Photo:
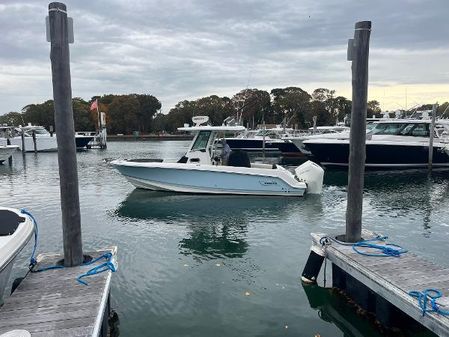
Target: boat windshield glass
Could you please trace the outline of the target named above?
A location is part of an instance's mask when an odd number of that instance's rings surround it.
[[[49,135],[49,133],[45,128],[41,127],[37,128],[34,128],[26,130],[23,131],[31,136],[33,131],[34,131],[36,135]]]
[[[205,150],[207,146],[211,133],[211,131],[200,131],[191,149],[192,151],[199,150]]]
[[[425,137],[429,137],[429,125],[426,123],[380,123],[374,125],[376,126],[372,129],[372,133],[378,135],[399,135],[406,136]]]

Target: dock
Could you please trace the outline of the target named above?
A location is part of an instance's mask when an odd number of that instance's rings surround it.
[[[414,291],[421,291],[431,288],[437,289],[442,292],[442,297],[437,300],[438,305],[442,310],[449,311],[449,268],[445,268],[416,255],[412,252],[407,252],[397,257],[380,257],[366,256],[359,254],[353,250],[352,245],[341,244],[336,241],[330,240],[330,244],[324,245],[319,241],[324,237],[336,237],[331,235],[320,233],[312,233],[313,245],[316,249],[322,249],[326,259],[332,262],[333,286],[343,290],[363,308],[375,313],[381,323],[388,324],[392,318],[403,313],[439,336],[449,336],[449,317],[435,312],[427,312],[424,316],[417,299],[408,293]],[[363,228],[361,236],[365,239],[376,238],[376,234]]]
[[[5,303],[0,309],[0,335],[12,330],[27,330],[33,337],[70,336],[86,336],[104,337],[108,336],[108,321],[110,310],[109,296],[112,272],[107,271],[84,278],[88,285],[84,285],[77,282],[76,278],[90,269],[105,262],[101,260],[90,265],[42,271],[28,274],[11,296],[5,299]],[[57,254],[42,254],[37,257],[38,264],[35,268],[40,269],[57,264],[64,256]],[[86,254],[94,259],[108,252],[116,255],[116,247]]]

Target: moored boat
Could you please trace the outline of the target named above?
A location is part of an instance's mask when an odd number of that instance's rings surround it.
[[[312,193],[320,193],[323,179],[323,169],[310,161],[296,168],[295,174],[278,165],[251,163],[246,152],[240,151],[231,151],[227,157],[225,151],[226,146],[222,148],[218,147],[218,135],[230,132],[244,131],[244,126],[221,126],[199,125],[208,122],[207,116],[202,119],[197,116],[194,121],[196,126],[179,128],[180,131],[194,132],[195,136],[187,152],[178,162],[172,163],[159,160],[116,160],[110,163],[136,187],[153,190],[192,193],[247,195],[302,196],[305,192]]]
[[[2,296],[6,287],[8,286],[8,282],[13,264],[17,256],[29,241],[34,231],[34,224],[29,216],[22,213],[18,210],[10,208],[0,207],[0,304],[2,301]]]
[[[369,168],[392,169],[415,168],[427,168],[429,158],[429,150],[430,120],[416,120],[393,119],[374,122],[371,129],[367,134],[366,147],[366,157],[365,166]],[[338,138],[317,138],[305,140],[304,144],[312,153],[316,160],[325,166],[347,167],[349,155],[349,136]],[[449,156],[447,152],[449,129],[449,120],[438,120],[435,125],[433,149],[433,167],[449,167]]]

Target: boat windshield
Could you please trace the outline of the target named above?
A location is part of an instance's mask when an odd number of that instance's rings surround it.
[[[50,135],[50,133],[43,127],[34,127],[36,128],[24,129],[25,134],[32,135],[33,130],[34,131],[36,135]]]
[[[191,149],[193,151],[197,151],[204,150],[208,147],[207,146],[211,133],[211,131],[200,131]]]
[[[429,137],[429,123],[378,123],[372,128],[372,133],[378,135],[399,135],[406,136],[425,137]]]

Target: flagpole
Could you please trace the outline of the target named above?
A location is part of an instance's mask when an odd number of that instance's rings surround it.
[[[101,117],[99,109],[99,106],[98,99],[96,99],[97,117],[98,115],[98,124],[99,132],[100,132],[102,128]]]

